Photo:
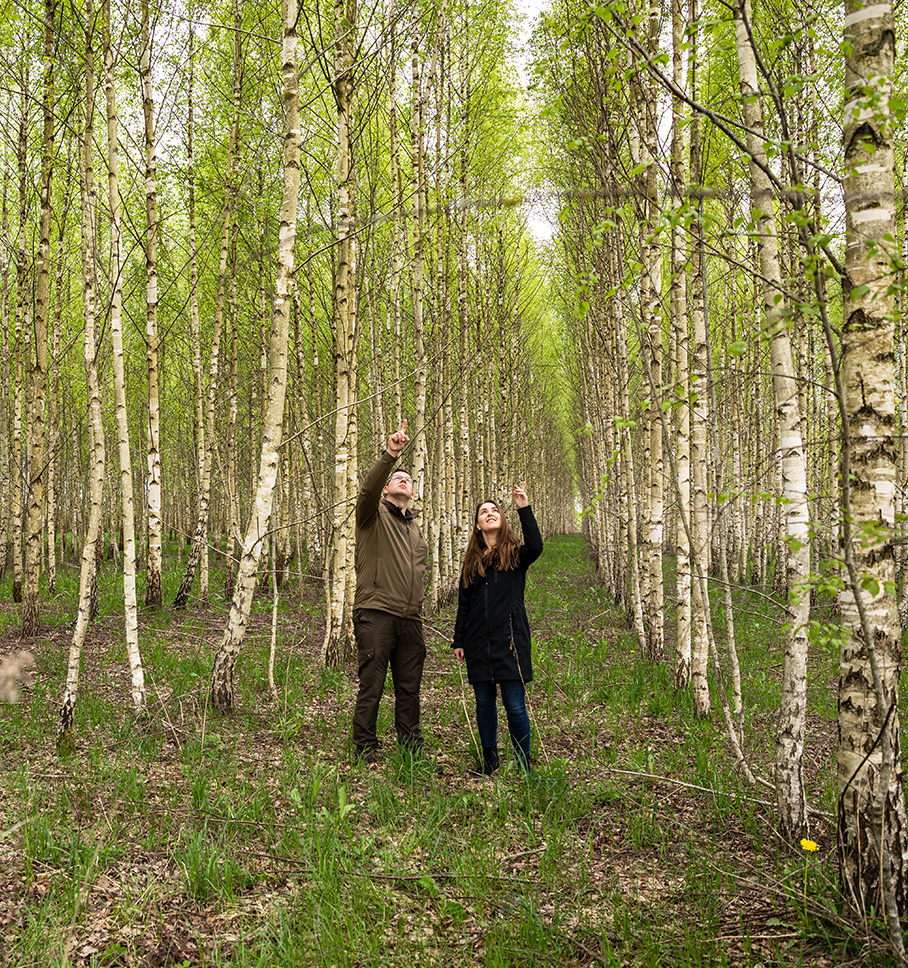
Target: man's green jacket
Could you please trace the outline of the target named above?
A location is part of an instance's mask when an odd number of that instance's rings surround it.
[[[402,618],[419,618],[425,593],[425,576],[428,547],[413,516],[382,497],[382,491],[397,460],[385,451],[372,467],[359,492],[356,508],[356,537],[355,568],[357,581],[353,608],[378,609]]]

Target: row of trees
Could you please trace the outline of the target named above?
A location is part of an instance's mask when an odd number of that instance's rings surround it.
[[[165,532],[177,535],[184,575],[172,607],[210,599],[209,556],[223,555],[230,612],[213,664],[212,700],[227,710],[255,584],[264,568],[324,583],[327,618],[322,660],[338,664],[351,646],[352,510],[360,477],[393,427],[406,415],[415,441],[409,459],[432,552],[431,601],[450,596],[476,501],[526,479],[546,531],[571,528],[577,488],[601,574],[654,662],[665,658],[665,551],[677,561],[675,678],[704,716],[718,697],[732,749],[749,780],[731,587],[745,582],[784,601],[784,662],[774,781],[781,830],[793,842],[810,832],[803,778],[808,650],[814,597],[835,590],[842,620],[839,740],[840,846],[846,894],[860,910],[885,909],[899,954],[908,869],[898,741],[899,585],[908,585],[904,546],[896,542],[908,469],[908,398],[895,211],[894,19],[890,8],[753,11],[746,0],[700,12],[695,1],[577,8],[557,0],[534,36],[541,178],[564,198],[556,243],[540,260],[515,201],[528,152],[522,97],[508,61],[508,11],[488,2],[285,3],[280,12],[239,3],[181,8],[45,1],[8,10],[0,279],[3,377],[0,401],[0,568],[11,562],[26,635],[40,630],[42,574],[53,592],[59,556],[81,551],[80,596],[61,723],[64,740],[74,727],[80,650],[96,603],[97,562],[107,543],[121,560],[134,707],[145,706],[137,605],[164,606]],[[549,262],[565,308],[555,318],[543,289]],[[709,588],[720,588],[727,625],[714,627]]]
[[[572,524],[571,480],[557,358],[540,290],[540,271],[519,209],[499,202],[515,194],[518,91],[507,57],[510,39],[506,12],[494,5],[390,3],[361,11],[355,2],[263,9],[239,3],[176,10],[151,3],[68,6],[49,0],[41,7],[10,8],[4,28],[8,35],[2,249],[2,399],[0,403],[0,569],[11,565],[26,636],[39,631],[44,584],[53,593],[61,556],[81,554],[81,587],[61,729],[66,738],[74,723],[81,646],[97,603],[97,562],[108,547],[121,563],[134,707],[145,705],[137,608],[164,606],[165,536],[175,537],[184,573],[172,607],[209,600],[209,557],[223,555],[231,609],[212,675],[212,697],[222,709],[233,705],[233,670],[261,570],[323,582],[328,615],[323,661],[340,663],[351,646],[352,510],[361,476],[401,418],[408,417],[414,440],[410,461],[432,549],[432,600],[451,595],[476,500],[505,495],[516,478],[551,497],[540,511],[552,530]]]
[[[748,780],[758,782],[743,752],[743,705],[735,639],[733,587],[745,583],[766,594],[781,593],[784,658],[774,775],[780,831],[794,844],[810,833],[803,777],[809,639],[828,641],[832,632],[811,616],[818,593],[837,593],[840,619],[839,748],[839,846],[845,896],[860,912],[885,911],[896,952],[904,958],[899,920],[908,899],[908,860],[897,712],[901,625],[896,609],[897,589],[908,581],[902,526],[908,471],[903,262],[898,247],[894,182],[897,132],[905,109],[894,85],[895,19],[888,3],[869,7],[752,7],[750,0],[712,6],[676,0],[670,5],[617,3],[584,12],[557,1],[534,37],[538,85],[556,154],[545,170],[556,185],[586,190],[560,211],[560,252],[574,362],[577,422],[590,429],[580,440],[580,477],[589,533],[603,579],[626,606],[645,654],[658,662],[666,653],[664,553],[677,560],[675,678],[704,716],[718,695],[734,754]],[[726,625],[718,630],[711,614],[710,586],[724,606]]]

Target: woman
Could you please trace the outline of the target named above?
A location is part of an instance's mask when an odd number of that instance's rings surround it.
[[[510,736],[520,768],[528,772],[530,761],[530,727],[525,698],[525,684],[532,679],[530,631],[524,603],[525,576],[528,566],[542,554],[543,542],[524,487],[515,485],[513,491],[524,536],[522,544],[495,501],[484,501],[477,507],[472,534],[467,545],[459,588],[459,598],[453,645],[455,659],[466,662],[468,678],[475,691],[477,724],[482,748],[482,774],[491,775],[498,766],[496,683],[500,689],[507,716]]]

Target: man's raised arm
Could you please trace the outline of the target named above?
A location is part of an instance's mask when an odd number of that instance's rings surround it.
[[[369,527],[377,514],[384,487],[395,463],[411,439],[406,435],[407,421],[403,420],[399,429],[390,436],[386,449],[376,460],[362,484],[358,495],[356,507],[356,523],[359,528]]]

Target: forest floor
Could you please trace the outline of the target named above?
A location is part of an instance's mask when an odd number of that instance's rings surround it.
[[[0,657],[27,646],[37,660],[37,676],[18,704],[0,704],[0,966],[324,965],[329,966],[843,965],[888,964],[881,939],[852,925],[836,910],[834,821],[835,659],[832,646],[817,645],[811,661],[807,780],[816,853],[790,850],[775,834],[773,789],[749,786],[734,766],[717,698],[712,718],[696,719],[689,694],[674,691],[670,662],[652,663],[641,656],[622,614],[608,603],[580,536],[551,537],[527,584],[537,678],[530,688],[536,764],[531,778],[523,778],[509,754],[494,778],[474,777],[473,696],[449,650],[453,606],[429,617],[422,714],[429,756],[413,758],[393,743],[393,697],[386,696],[378,725],[383,744],[377,766],[352,764],[349,737],[356,667],[324,671],[318,663],[325,614],[317,584],[290,582],[279,599],[275,699],[266,680],[272,605],[270,592],[258,597],[237,671],[237,710],[224,718],[207,706],[208,680],[227,605],[141,612],[141,644],[150,691],[150,714],[139,722],[132,718],[117,583],[112,566],[104,572],[102,610],[84,653],[74,752],[59,758],[54,746],[78,576],[74,567],[63,570],[58,596],[44,607],[45,633],[28,643],[18,639],[15,606],[0,605]],[[769,600],[741,591],[737,631],[744,682],[744,748],[756,774],[770,776],[782,654],[778,614]],[[166,581],[171,600],[180,576],[176,568]],[[9,577],[0,592],[9,602]]]

